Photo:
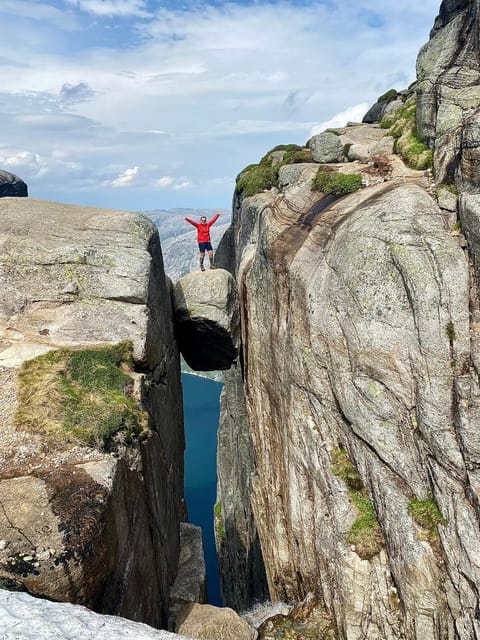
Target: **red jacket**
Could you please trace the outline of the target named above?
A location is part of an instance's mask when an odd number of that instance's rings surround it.
[[[187,217],[184,219],[197,228],[197,242],[210,242],[210,227],[216,222],[220,215],[218,212],[211,220],[205,223],[198,223],[194,221]]]

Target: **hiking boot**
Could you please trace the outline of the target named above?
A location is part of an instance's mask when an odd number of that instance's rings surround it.
[[[216,269],[215,265],[211,264],[210,267],[210,269]]]
[[[203,263],[200,267],[201,271],[205,271],[205,266],[204,268]]]

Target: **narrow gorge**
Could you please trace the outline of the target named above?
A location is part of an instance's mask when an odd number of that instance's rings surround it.
[[[443,0],[429,40],[417,56],[417,81],[405,90],[385,93],[360,122],[316,134],[304,145],[279,145],[237,176],[232,221],[218,248],[215,271],[189,273],[173,285],[165,275],[157,228],[142,215],[18,198],[0,198],[0,427],[0,611],[14,611],[15,590],[124,617],[197,638],[317,638],[321,640],[473,640],[480,637],[480,361],[480,164],[480,0]],[[194,371],[225,371],[218,439],[218,485],[214,517],[224,605],[242,613],[263,601],[283,602],[294,608],[254,627],[225,609],[206,608],[200,532],[189,523],[183,495],[184,440],[179,353]]]

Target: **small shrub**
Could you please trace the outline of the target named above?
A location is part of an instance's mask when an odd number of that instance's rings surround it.
[[[343,153],[344,157],[348,157],[348,153],[349,153],[351,146],[352,148],[352,143],[346,143],[343,147]]]
[[[454,223],[452,227],[452,231],[456,231],[461,232],[462,228],[461,223],[462,222],[458,221]]]
[[[454,323],[451,321],[449,321],[446,326],[446,334],[449,340],[450,345],[453,345],[454,340],[456,339],[456,335]]]
[[[132,361],[132,345],[128,341],[115,345],[86,349],[64,349],[50,352],[24,363],[18,375],[18,407],[14,418],[17,428],[44,434],[59,443],[77,441],[102,447],[116,433],[121,431],[125,440],[129,440],[140,432],[147,424],[147,417],[131,395],[133,380],[129,372]]]
[[[306,148],[302,148],[292,151],[287,151],[285,154],[281,164],[284,165],[300,163],[312,163],[313,161],[312,155],[310,149]]]
[[[344,174],[336,172],[327,172],[321,167],[312,181],[312,191],[320,191],[327,195],[334,195],[338,196],[354,192],[362,187],[362,176],[358,174]]]
[[[324,131],[327,133],[331,133],[337,136],[339,136],[341,135],[339,131],[335,129],[329,128]]]
[[[434,500],[431,497],[423,500],[418,500],[417,498],[413,498],[408,505],[408,512],[416,523],[427,532],[427,538],[431,543],[439,539],[438,525],[442,525],[447,524],[447,520],[443,517]]]
[[[394,89],[390,89],[379,97],[377,98],[377,102],[390,102],[397,98],[398,94],[396,90]]]

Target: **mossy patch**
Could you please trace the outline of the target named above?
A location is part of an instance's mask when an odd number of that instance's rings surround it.
[[[114,434],[121,432],[124,440],[129,441],[147,425],[147,417],[132,396],[133,379],[130,374],[132,362],[132,346],[130,342],[122,342],[114,345],[85,349],[64,349],[53,351],[23,363],[18,376],[18,406],[14,417],[16,428],[43,434],[60,443],[79,441],[92,446],[103,447]]]
[[[359,174],[345,174],[337,172],[327,172],[322,168],[320,168],[312,181],[312,191],[320,191],[326,195],[336,195],[338,196],[354,192],[362,187],[362,176]]]
[[[222,516],[222,508],[221,503],[217,502],[214,506],[214,519],[215,529],[218,539],[222,541],[225,539],[225,528]]]
[[[278,145],[265,154],[258,164],[252,164],[247,166],[239,175],[236,182],[236,191],[241,192],[244,197],[249,197],[261,192],[278,186],[278,178],[280,168],[285,165],[313,161],[310,149],[294,144],[289,144],[285,145]],[[275,152],[284,152],[282,159],[275,157]]]
[[[347,543],[355,546],[356,553],[363,559],[369,559],[381,551],[384,545],[384,539],[372,505],[358,472],[351,462],[345,449],[341,448],[332,451],[331,455],[332,463],[332,470],[335,475],[343,480],[347,487],[349,495],[358,512],[358,516],[352,525],[346,541]]]
[[[414,521],[424,530],[426,539],[430,542],[436,542],[439,538],[438,526],[447,524],[447,520],[442,515],[433,498],[429,497],[429,498],[421,500],[414,498],[411,500],[408,506],[408,512]]]
[[[396,99],[398,95],[398,93],[395,89],[391,89],[386,92],[377,98],[377,102],[390,102]]]
[[[394,149],[396,153],[400,154],[408,166],[414,169],[420,170],[424,170],[433,166],[433,150],[429,148],[425,142],[421,140],[418,134],[416,124],[416,104],[414,96],[408,100],[398,111],[382,120],[380,126],[388,130],[389,135],[395,138],[395,145]]]

